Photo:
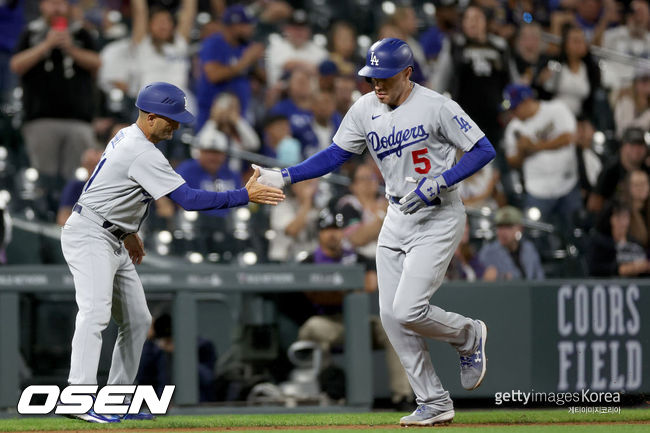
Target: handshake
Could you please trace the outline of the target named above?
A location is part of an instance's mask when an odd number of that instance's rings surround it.
[[[249,197],[249,201],[254,203],[275,205],[284,200],[285,196],[282,189],[285,185],[290,183],[290,180],[285,182],[283,175],[279,170],[268,169],[253,165],[255,172],[249,179],[245,186]],[[287,173],[287,179],[291,179]]]
[[[423,207],[437,205],[436,199],[448,186],[443,176],[439,175],[432,178],[423,177],[418,180],[411,178],[406,178],[406,182],[417,183],[416,187],[400,200],[400,206],[399,210],[405,214],[412,214]],[[259,175],[256,179],[259,184],[263,185],[279,190],[292,183],[290,175],[287,169],[282,170],[265,168],[253,164],[252,166]]]
[[[259,170],[260,175],[257,179],[258,182],[264,185],[280,189],[284,188],[284,186],[291,184],[291,179],[289,174],[286,169],[281,169],[283,170],[264,168],[254,164],[251,165],[254,170]]]

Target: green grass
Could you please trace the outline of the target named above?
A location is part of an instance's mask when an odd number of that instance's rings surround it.
[[[286,414],[240,415],[180,416],[162,416],[153,421],[129,421],[117,424],[105,425],[91,424],[60,417],[20,417],[0,420],[0,432],[51,430],[86,430],[131,429],[144,430],[201,428],[210,429],[243,428],[272,427],[329,426],[357,425],[362,426],[396,425],[402,414],[393,412],[374,412],[370,413],[329,414]],[[481,432],[517,431],[536,432],[593,432],[625,432],[650,431],[649,425],[625,425],[626,422],[643,422],[650,423],[650,409],[623,409],[620,414],[570,414],[566,408],[553,410],[503,410],[481,411],[458,411],[453,424],[513,424],[509,426],[495,426],[481,428]],[[548,426],[523,424],[557,423],[597,423],[585,426],[577,425]],[[476,427],[460,426],[448,429],[454,432],[475,431]],[[598,425],[598,422],[617,423],[617,425]],[[387,430],[389,429],[373,428],[373,432]],[[345,431],[340,429],[331,429],[339,433]],[[330,431],[330,429],[323,429],[318,432]],[[281,430],[286,433],[291,430]]]

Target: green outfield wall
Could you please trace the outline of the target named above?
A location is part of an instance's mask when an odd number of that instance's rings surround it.
[[[650,280],[548,280],[543,282],[445,283],[432,298],[433,303],[445,309],[484,320],[489,328],[487,348],[488,374],[479,390],[469,392],[460,388],[458,356],[449,345],[431,341],[430,352],[439,376],[454,398],[493,398],[495,394],[513,391],[555,393],[619,391],[630,394],[650,393]],[[174,381],[177,386],[175,400],[177,405],[195,405],[198,400],[196,354],[191,345],[203,324],[197,320],[197,305],[223,295],[231,314],[247,306],[246,296],[261,293],[340,289],[346,291],[345,310],[347,336],[344,365],[347,371],[347,404],[358,407],[369,407],[381,387],[369,366],[373,362],[367,320],[372,304],[372,297],[356,290],[362,286],[363,272],[361,268],[317,265],[262,265],[245,268],[199,265],[179,267],[168,271],[143,267],[139,272],[147,294],[170,293],[173,300],[174,316],[188,319],[174,321],[174,335],[176,343]],[[9,266],[0,269],[0,407],[15,407],[20,390],[18,375],[20,334],[20,304],[21,296],[57,293],[73,297],[72,279],[66,268],[59,266]],[[238,321],[238,313],[217,318],[222,321]]]

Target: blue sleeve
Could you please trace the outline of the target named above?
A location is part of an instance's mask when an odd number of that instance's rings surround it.
[[[492,145],[485,136],[476,142],[472,149],[463,155],[456,165],[442,173],[442,175],[448,186],[454,185],[478,171],[495,157],[496,153]]]
[[[243,205],[249,203],[248,191],[244,188],[222,192],[211,192],[198,189],[192,189],[185,183],[167,195],[169,198],[186,210],[193,211],[205,211],[228,208]]]
[[[284,176],[288,173],[292,184],[298,182],[305,180],[322,176],[335,170],[355,154],[341,148],[333,142],[329,147],[315,154],[306,160],[294,166],[282,170]]]

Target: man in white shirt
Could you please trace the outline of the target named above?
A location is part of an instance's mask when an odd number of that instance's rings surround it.
[[[133,24],[132,39],[135,63],[133,67],[136,84],[135,88],[138,89],[151,82],[167,82],[175,85],[183,90],[188,97],[188,106],[193,112],[195,104],[189,88],[189,71],[190,67],[189,50],[189,39],[197,8],[197,0],[182,0],[178,15],[178,24],[175,24],[174,18],[169,10],[159,7],[149,10],[146,0],[132,0],[131,4]]]
[[[527,85],[509,84],[504,91],[504,107],[512,111],[514,117],[508,125],[505,132],[505,149],[507,160],[510,166],[523,172],[526,196],[525,204],[527,208],[535,207],[539,209],[543,220],[559,219],[565,228],[571,227],[572,218],[575,212],[581,209],[582,203],[578,183],[578,169],[575,148],[576,118],[562,101],[539,101],[535,99],[532,89]]]
[[[296,10],[283,28],[284,37],[270,37],[266,53],[266,64],[268,85],[272,86],[280,79],[285,71],[290,71],[297,67],[302,67],[316,74],[318,65],[328,57],[326,49],[316,44],[311,38],[311,30],[309,26],[307,14],[304,10]]]
[[[604,32],[602,46],[607,49],[631,56],[650,59],[650,32],[647,27],[650,25],[650,7],[647,0],[633,0],[630,4],[626,16],[626,24],[618,26]],[[604,79],[605,83],[615,89],[619,89],[630,84],[634,76],[634,66],[613,61],[606,61],[606,67],[604,70]]]

